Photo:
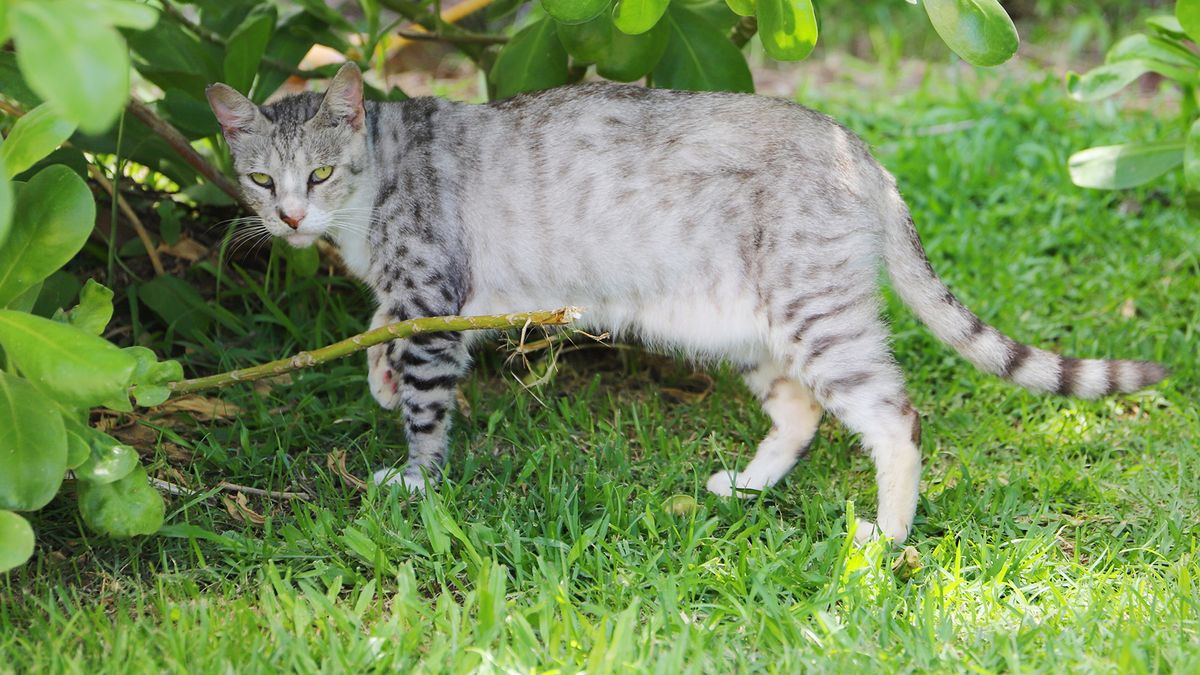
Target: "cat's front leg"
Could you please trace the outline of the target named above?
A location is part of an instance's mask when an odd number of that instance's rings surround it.
[[[400,375],[391,365],[391,361],[403,350],[406,340],[398,339],[389,342],[373,346],[367,349],[368,363],[368,382],[371,393],[380,406],[387,410],[393,410],[400,406]],[[400,320],[382,308],[375,313],[370,325],[371,330],[393,323]]]

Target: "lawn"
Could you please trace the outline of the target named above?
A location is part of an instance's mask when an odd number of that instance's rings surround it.
[[[712,471],[746,461],[769,424],[735,374],[717,369],[711,386],[682,362],[577,338],[550,383],[527,392],[502,350],[485,349],[464,393],[448,484],[423,500],[373,488],[360,491],[347,479],[403,458],[403,430],[367,393],[363,358],[350,359],[269,386],[230,388],[217,394],[238,410],[142,420],[139,433],[152,476],[201,489],[219,482],[311,493],[311,501],[250,495],[241,505],[214,490],[170,498],[164,534],[123,543],[91,537],[77,520],[72,488],[32,519],[40,541],[34,561],[0,580],[0,672],[140,672],[379,671],[456,672],[1001,671],[1200,672],[1200,450],[1200,379],[1194,365],[1200,321],[1200,229],[1186,213],[1179,176],[1121,194],[1072,187],[1064,167],[1071,151],[1102,143],[1154,138],[1168,131],[1166,117],[1068,101],[1055,75],[1007,68],[991,72],[936,66],[916,87],[885,82],[865,92],[849,79],[804,85],[801,101],[836,116],[867,139],[901,184],[935,266],[966,305],[1016,338],[1076,355],[1159,359],[1175,371],[1167,383],[1142,393],[1092,403],[1035,396],[972,370],[889,296],[896,351],[923,419],[926,471],[911,551],[851,545],[845,523],[874,509],[873,470],[853,437],[827,418],[808,456],[780,486],[749,502],[721,500],[702,489]],[[370,312],[365,291],[338,277],[291,279],[274,267],[222,280],[210,330],[144,336],[157,346],[172,344],[192,374],[210,373],[329,343],[362,330]],[[125,312],[135,337],[154,326]],[[213,271],[200,268],[192,282],[211,289]]]

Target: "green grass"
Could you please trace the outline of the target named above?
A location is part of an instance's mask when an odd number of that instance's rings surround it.
[[[769,424],[735,376],[719,370],[712,393],[699,402],[679,403],[661,395],[691,373],[687,365],[627,350],[587,349],[565,355],[557,379],[534,394],[522,392],[500,357],[490,352],[464,390],[471,411],[458,421],[449,484],[422,501],[375,489],[357,494],[326,466],[327,452],[344,449],[356,475],[403,457],[401,428],[369,399],[360,358],[336,364],[259,395],[247,387],[219,394],[244,409],[235,419],[169,428],[148,448],[152,474],[205,486],[222,480],[280,490],[302,485],[317,495],[313,503],[249,500],[268,520],[260,526],[231,518],[217,496],[170,499],[168,535],[118,542],[91,537],[76,520],[70,490],[34,518],[40,546],[32,563],[0,580],[0,672],[291,671],[547,672],[907,671],[1196,672],[1200,669],[1198,376],[1194,363],[1200,314],[1200,229],[1185,215],[1178,176],[1120,195],[1071,187],[1064,168],[1068,154],[1087,145],[1163,135],[1168,123],[1070,103],[1052,77],[1020,82],[954,69],[908,93],[811,86],[804,100],[837,116],[872,142],[903,188],[936,267],[966,304],[1014,336],[1077,355],[1161,359],[1176,373],[1155,390],[1094,403],[1037,397],[976,372],[891,301],[896,350],[925,423],[923,495],[912,540],[921,567],[910,575],[891,571],[897,551],[850,546],[846,533],[848,501],[861,516],[874,509],[873,471],[852,437],[827,419],[809,456],[781,486],[746,504],[707,496],[702,484],[715,469],[745,461]],[[223,286],[224,323],[190,339],[185,361],[194,373],[245,365],[360,331],[369,313],[364,293],[344,281],[324,277],[290,282],[275,268],[253,287]],[[676,494],[695,496],[700,507],[681,516],[663,508]],[[143,310],[137,333],[150,342],[166,339]],[[212,277],[200,269],[192,282],[209,289]]]

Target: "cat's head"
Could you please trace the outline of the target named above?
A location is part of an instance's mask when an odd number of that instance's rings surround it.
[[[302,93],[261,108],[226,84],[209,85],[206,95],[231,150],[238,181],[247,203],[255,210],[267,231],[297,247],[309,246],[325,233],[332,234],[356,218],[352,197],[366,178],[367,156],[362,76],[356,65],[347,62],[332,79],[324,95]]]

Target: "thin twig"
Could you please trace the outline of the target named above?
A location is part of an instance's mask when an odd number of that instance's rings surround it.
[[[298,499],[304,501],[311,501],[312,497],[306,493],[267,490],[234,484],[222,481],[214,489],[225,492],[241,493],[277,499]],[[160,491],[169,494],[179,496],[192,496],[205,493],[209,489],[193,489],[151,476],[147,478],[150,484]]]
[[[398,29],[392,32],[398,36],[407,40],[418,41],[434,41],[452,44],[477,44],[486,45],[503,44],[509,42],[510,37],[502,35],[480,34],[467,33],[455,34],[436,33],[405,29]]]
[[[729,36],[730,41],[740,49],[746,45],[753,36],[757,33],[758,25],[757,18],[753,16],[742,17],[734,26]]]
[[[109,194],[111,198],[116,199],[119,208],[133,227],[137,235],[144,245],[151,264],[157,276],[165,275],[165,269],[154,244],[142,222],[125,198],[115,190],[112,184],[94,164],[88,163],[89,175]]]
[[[190,165],[208,180],[234,200],[244,211],[251,212],[250,206],[245,202],[236,186],[222,173],[195,150],[188,139],[171,124],[157,115],[153,110],[137,99],[131,98],[128,105],[128,110],[171,147]]]
[[[551,311],[530,312],[502,315],[437,317],[416,319],[387,325],[312,351],[303,351],[291,357],[216,375],[174,382],[168,385],[174,393],[186,393],[269,377],[300,369],[308,368],[364,350],[375,345],[421,333],[456,332],[471,330],[492,330],[534,325],[566,325],[579,316],[579,309],[570,307]]]

